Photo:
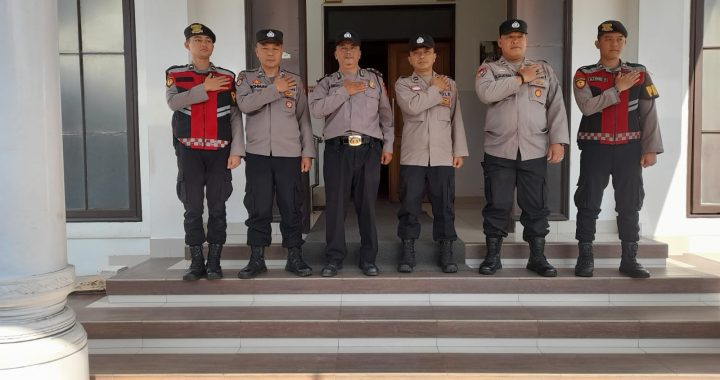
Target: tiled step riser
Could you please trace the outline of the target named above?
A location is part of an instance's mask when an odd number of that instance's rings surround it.
[[[260,338],[179,339],[89,339],[89,349],[91,354],[124,354],[192,353],[196,354],[227,353],[319,353],[394,353],[398,354],[421,353],[529,353],[537,354],[548,353],[618,353],[635,354],[658,353],[720,353],[720,340],[716,339],[573,339],[535,338],[503,339],[463,338],[399,338],[284,338],[272,339]]]
[[[112,295],[93,304],[92,307],[139,307],[143,308],[158,307],[185,307],[208,308],[223,307],[302,306],[363,306],[367,307],[388,306],[514,306],[571,306],[576,307],[629,306],[720,306],[720,293],[679,293],[631,294],[476,294],[461,293],[433,294],[415,293],[411,294],[251,294],[234,295],[230,294],[219,295],[215,294],[201,295],[196,294],[174,295]]]
[[[720,321],[701,322],[597,321],[401,321],[366,321],[160,321],[116,322],[84,322],[83,326],[91,339],[180,339],[277,338],[449,338],[528,339],[532,338],[597,339],[717,339],[720,343]]]
[[[196,351],[172,355],[93,355],[95,350],[91,348],[90,368],[96,380],[116,380],[121,379],[144,380],[162,378],[185,378],[215,380],[219,379],[266,380],[272,379],[293,380],[355,380],[359,379],[390,380],[408,379],[459,380],[529,380],[583,379],[590,380],[691,380],[720,378],[717,362],[720,355],[686,354],[642,354],[629,356],[625,353],[576,355],[578,353],[545,354],[536,348],[529,354],[517,349],[503,355],[487,349],[484,353],[393,353],[300,353],[280,355],[273,351],[266,354],[251,353],[199,355]],[[172,368],[174,376],[168,375],[168,368]],[[135,377],[129,374],[143,374]],[[114,377],[109,374],[123,374]]]
[[[643,280],[624,278],[597,277],[577,279],[569,269],[560,270],[561,277],[553,278],[531,277],[504,277],[516,271],[526,270],[508,268],[493,276],[482,276],[464,277],[438,274],[435,278],[378,276],[373,278],[367,277],[345,277],[323,278],[315,276],[307,278],[270,278],[266,276],[262,279],[240,280],[236,278],[237,271],[225,270],[226,279],[214,281],[201,280],[192,283],[180,280],[181,271],[176,279],[152,280],[107,280],[107,295],[137,295],[234,294],[372,294],[394,293],[411,294],[417,293],[510,294],[578,294],[675,293],[720,293],[720,278],[652,278]]]

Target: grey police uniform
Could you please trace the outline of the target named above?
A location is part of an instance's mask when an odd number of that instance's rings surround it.
[[[319,80],[314,90],[309,96],[310,110],[313,116],[325,119],[324,135],[325,141],[324,162],[323,166],[326,189],[326,214],[327,226],[326,237],[327,245],[326,252],[328,263],[339,265],[347,254],[344,225],[347,204],[352,195],[358,218],[362,243],[360,251],[361,264],[374,263],[378,248],[375,220],[375,205],[380,179],[381,152],[392,152],[394,136],[391,106],[380,74],[373,69],[359,69],[356,78],[346,78],[339,72],[328,75]],[[364,92],[350,96],[342,84],[345,79],[365,82],[366,88]],[[361,134],[361,144],[357,146],[349,145],[348,135]]]
[[[278,75],[293,78],[297,85],[284,93],[279,92],[271,79],[266,76],[261,68],[240,72],[236,84],[238,108],[246,115],[246,193],[244,202],[249,214],[246,223],[248,227],[248,245],[262,247],[271,245],[272,200],[275,193],[281,217],[280,227],[283,238],[282,246],[288,248],[297,247],[303,244],[301,229],[303,189],[300,168],[301,157],[316,157],[306,95],[304,91],[301,77],[281,68]]]
[[[524,60],[523,65],[539,64],[542,71],[539,77],[529,83],[519,84],[516,77],[520,63],[511,63],[501,57],[498,61],[483,63],[477,71],[475,87],[479,100],[488,106],[485,123],[484,144],[485,153],[483,165],[484,170],[486,205],[483,211],[485,235],[492,237],[505,237],[513,202],[513,191],[517,182],[518,203],[523,211],[520,220],[524,227],[523,238],[528,239],[547,236],[549,225],[547,219],[549,212],[545,203],[547,162],[546,157],[549,144],[569,144],[569,134],[566,112],[559,83],[550,65],[543,61]]]
[[[468,150],[456,83],[450,78],[450,88],[446,91],[441,91],[437,86],[432,86],[415,72],[411,76],[399,78],[395,84],[396,99],[402,112],[403,122],[400,168],[400,191],[402,206],[398,213],[398,236],[402,239],[418,239],[420,232],[419,218],[423,191],[427,183],[433,211],[433,240],[457,240],[454,224],[454,178],[453,157],[468,157]],[[433,72],[433,77],[439,75]]]

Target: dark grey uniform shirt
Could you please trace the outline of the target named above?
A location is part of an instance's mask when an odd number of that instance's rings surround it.
[[[166,100],[168,105],[172,111],[180,111],[190,115],[190,105],[204,102],[208,100],[208,96],[203,84],[200,84],[187,91],[180,93],[175,85],[168,86],[166,89]],[[231,105],[229,111],[231,115],[231,131],[233,139],[230,146],[230,155],[245,156],[245,147],[243,135],[243,127],[242,114],[235,105]],[[198,73],[203,74],[212,71],[234,76],[232,72],[215,66],[211,63],[207,70],[196,70],[193,65],[188,65],[187,70],[193,70]]]
[[[381,77],[368,69],[359,69],[356,78],[346,78],[339,72],[328,75],[320,80],[309,97],[310,111],[315,118],[325,118],[324,138],[329,139],[354,133],[359,133],[383,140],[383,152],[392,152],[394,139],[393,124],[393,112]],[[343,85],[345,79],[356,81],[364,81],[366,85],[366,91],[350,96]]]
[[[395,84],[396,98],[403,115],[403,126],[400,164],[405,165],[434,166],[452,166],[454,157],[463,157],[468,156],[468,150],[456,83],[450,78],[450,90],[442,91],[438,87],[429,85],[426,81],[414,72],[411,76],[399,78]],[[432,77],[439,76],[433,72]]]
[[[478,70],[475,83],[475,90],[481,102],[488,105],[485,123],[484,145],[485,153],[498,157],[515,160],[519,151],[523,161],[546,156],[549,144],[569,144],[569,134],[567,116],[557,78],[549,64],[543,61],[525,60],[524,65],[540,64],[545,73],[531,83],[519,84],[516,75],[519,64],[514,65],[501,58],[497,61],[483,63]]]
[[[284,93],[280,93],[270,79],[260,68],[241,72],[236,82],[238,108],[246,115],[246,152],[254,154],[267,156],[292,157],[315,157],[315,151],[312,130],[306,97],[301,78],[297,75],[281,68],[278,75],[292,77],[297,85]]]

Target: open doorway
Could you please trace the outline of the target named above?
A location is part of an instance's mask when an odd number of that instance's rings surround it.
[[[393,202],[398,202],[400,144],[402,136],[402,119],[401,114],[394,101],[394,85],[398,77],[412,74],[412,70],[407,61],[407,45],[410,35],[421,32],[432,35],[440,48],[435,70],[446,75],[454,76],[454,61],[455,4],[434,5],[382,6],[325,7],[325,32],[324,65],[326,74],[337,71],[338,65],[334,57],[334,39],[339,32],[345,29],[355,31],[362,39],[360,68],[373,68],[381,72],[387,88],[391,103],[395,108],[395,131],[394,158],[390,165],[382,167],[379,195],[379,199],[387,199]]]

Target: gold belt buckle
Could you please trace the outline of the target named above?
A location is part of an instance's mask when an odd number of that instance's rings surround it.
[[[348,145],[353,146],[358,146],[362,145],[362,136],[360,135],[349,135],[348,138]]]

